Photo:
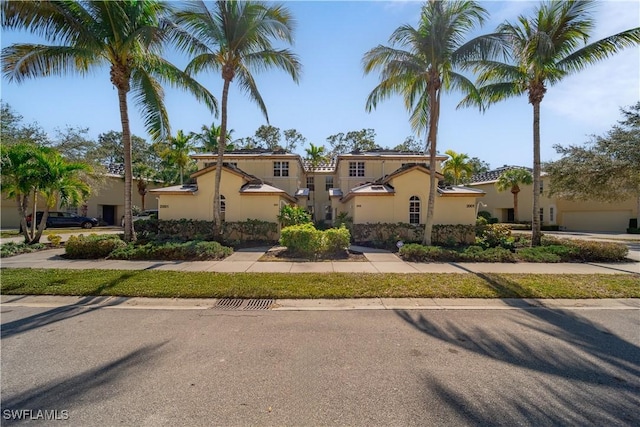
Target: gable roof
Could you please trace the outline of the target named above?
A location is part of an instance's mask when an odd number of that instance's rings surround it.
[[[487,194],[485,191],[462,186],[446,186],[444,187],[438,187],[437,190],[439,195],[445,197],[482,197]]]
[[[399,176],[410,172],[414,170],[418,170],[427,174],[429,174],[430,170],[427,164],[421,163],[408,163],[376,181],[380,183],[388,183],[393,179]],[[436,171],[436,177],[439,179],[444,179],[444,176],[440,173]]]
[[[352,198],[356,196],[391,196],[395,194],[395,189],[391,186],[387,184],[383,184],[376,182],[372,183],[367,183],[351,189],[348,194],[341,199],[341,202],[345,202]]]
[[[259,195],[278,195],[285,198],[291,202],[295,203],[296,199],[288,194],[287,192],[279,188],[260,182],[249,182],[245,184],[240,188],[240,194]]]
[[[154,189],[149,190],[149,193],[157,194],[184,195],[195,195],[198,189],[196,185],[178,185],[174,186],[167,187]]]
[[[250,182],[253,181],[257,181],[262,182],[261,179],[242,170],[236,166],[232,164],[224,162],[223,165],[223,169],[228,171],[241,177]],[[203,175],[215,170],[217,166],[215,164],[202,169],[201,169],[190,175],[191,178],[196,178]]]

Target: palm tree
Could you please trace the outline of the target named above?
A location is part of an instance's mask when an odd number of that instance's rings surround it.
[[[518,211],[518,193],[521,191],[519,185],[530,185],[534,182],[531,174],[528,170],[521,168],[514,168],[506,171],[501,174],[496,183],[497,188],[500,192],[509,190],[513,194],[514,214],[514,222],[518,222],[519,218]],[[536,216],[535,211],[533,216]]]
[[[219,143],[221,126],[216,126],[213,122],[211,126],[203,125],[201,129],[201,133],[192,133],[194,140],[200,142],[201,146],[197,148],[204,153],[211,153],[218,152],[218,145]],[[231,151],[235,149],[232,143],[227,142],[225,148],[226,151]],[[231,140],[234,130],[232,129],[227,131],[226,140]]]
[[[326,160],[325,150],[325,146],[316,146],[312,143],[310,143],[310,147],[305,149],[307,155],[307,159],[310,163],[312,173],[312,177],[316,178],[315,177],[315,172],[318,167],[322,162]],[[314,216],[314,220],[316,220],[315,199],[315,187],[314,185],[312,204],[313,202]]]
[[[201,0],[191,4],[185,11],[178,12],[175,16],[175,21],[182,30],[179,36],[179,45],[195,55],[187,67],[187,72],[196,73],[207,70],[220,72],[223,82],[221,105],[221,120],[214,194],[214,232],[219,228],[221,216],[220,203],[220,186],[227,131],[227,107],[229,88],[234,79],[247,94],[260,108],[268,122],[267,110],[252,73],[273,68],[279,68],[289,73],[297,83],[301,66],[296,55],[287,49],[275,49],[272,42],[282,41],[286,43],[292,43],[293,21],[288,10],[282,6],[269,6],[262,2],[246,1],[228,1],[220,0],[210,4]]]
[[[407,24],[397,28],[390,37],[391,47],[379,45],[366,53],[363,60],[364,69],[366,74],[379,69],[381,81],[369,95],[366,105],[368,111],[376,107],[378,103],[396,93],[403,95],[406,109],[411,112],[410,120],[413,130],[420,135],[424,131],[427,136],[426,146],[429,150],[430,187],[423,244],[431,245],[435,197],[437,184],[436,169],[437,135],[440,112],[440,99],[443,91],[458,90],[474,94],[475,90],[473,83],[463,75],[454,71],[454,67],[482,51],[483,45],[473,40],[463,44],[463,36],[478,24],[482,24],[487,14],[486,10],[473,1],[453,1],[447,2],[432,0],[423,6],[420,21],[417,29]]]
[[[470,177],[473,172],[473,166],[469,161],[469,156],[464,153],[457,153],[453,150],[450,149],[444,152],[450,157],[443,165],[443,173],[450,175],[453,179],[453,184],[457,185],[465,178]]]
[[[182,130],[179,129],[175,137],[170,137],[169,140],[161,154],[162,158],[178,167],[180,180],[180,185],[183,185],[185,167],[189,164],[190,159],[189,154],[193,151],[194,147],[191,141],[193,134],[185,135]]]
[[[90,172],[91,168],[87,164],[76,162],[69,162],[64,159],[61,154],[51,148],[38,146],[30,143],[18,143],[11,146],[1,145],[2,183],[2,191],[8,197],[16,199],[21,220],[21,229],[25,239],[25,243],[32,244],[38,243],[46,223],[50,206],[59,201],[62,206],[76,206],[82,203],[90,193],[89,187],[79,176],[81,172]],[[38,207],[37,202],[41,196],[46,200],[40,224],[36,225],[36,214]],[[27,227],[27,219],[30,197],[32,201],[32,217],[31,226]]]
[[[170,132],[161,81],[184,88],[190,91],[213,111],[217,111],[217,101],[206,89],[161,56],[162,50],[172,27],[168,25],[165,18],[171,11],[166,3],[157,0],[139,1],[106,1],[89,0],[81,2],[71,1],[7,1],[2,3],[2,28],[26,30],[46,39],[52,45],[34,44],[14,44],[2,50],[3,73],[11,81],[20,82],[28,78],[77,73],[85,75],[92,69],[98,69],[107,64],[110,68],[110,80],[117,90],[122,128],[125,174],[125,241],[134,240],[131,206],[132,183],[131,138],[128,110],[128,93],[132,94],[142,113],[147,130],[154,140],[164,140]]]
[[[529,102],[533,108],[533,205],[532,246],[540,246],[541,232],[539,216],[540,176],[541,172],[540,151],[540,106],[549,85],[556,84],[564,78],[614,54],[626,47],[636,46],[640,41],[640,28],[635,28],[613,35],[587,45],[594,23],[590,13],[594,3],[584,1],[542,2],[530,17],[519,16],[517,24],[505,23],[499,26],[496,33],[485,36],[485,41],[495,47],[490,51],[494,53],[483,60],[473,63],[475,71],[480,72],[478,80],[480,94],[485,103],[490,104],[512,97],[527,93]],[[478,98],[465,100],[465,103],[474,103]]]

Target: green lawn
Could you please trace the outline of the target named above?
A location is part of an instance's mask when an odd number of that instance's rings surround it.
[[[2,294],[51,295],[97,295],[154,297],[204,298],[208,297],[261,298],[340,298],[395,297],[493,298],[640,298],[640,275],[600,275],[488,274],[347,274],[225,273],[159,271],[69,270],[47,269],[2,269],[2,278],[0,288]]]

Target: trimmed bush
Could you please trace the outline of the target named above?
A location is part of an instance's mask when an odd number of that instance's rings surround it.
[[[102,235],[91,234],[87,236],[81,235],[75,236],[70,236],[65,245],[65,254],[67,258],[74,259],[92,259],[105,258],[115,249],[127,246],[125,242],[121,240],[119,235],[110,234]]]
[[[182,241],[199,240],[221,240],[225,242],[236,241],[248,241],[268,243],[275,243],[278,239],[278,224],[260,220],[253,219],[237,222],[222,222],[222,235],[213,236],[213,222],[209,221],[185,219],[175,220],[163,220],[151,219],[136,221],[134,226],[138,240],[142,241],[165,240],[175,240],[178,236]]]
[[[366,224],[353,224],[353,240],[357,243],[390,250],[396,250],[396,244],[399,240],[405,243],[417,243],[422,242],[424,234],[424,225],[420,225],[403,223],[368,223]],[[455,246],[463,244],[469,244],[475,241],[476,226],[472,225],[458,224],[454,225],[434,224],[432,232],[432,242],[434,245],[451,246]]]
[[[528,262],[549,263],[565,262],[570,261],[574,258],[576,252],[574,248],[562,245],[547,245],[549,246],[527,247],[519,249],[516,254],[517,258],[520,260]]]
[[[62,238],[63,237],[58,234],[51,234],[47,236],[47,240],[54,246],[58,246],[61,244]]]
[[[281,245],[286,246],[289,251],[293,254],[305,257],[314,257],[320,253],[322,240],[322,232],[316,229],[310,222],[306,224],[296,225],[283,228],[281,231],[281,236],[279,241]]]
[[[192,241],[190,242],[167,242],[159,244],[150,242],[142,245],[130,244],[115,250],[109,255],[109,259],[136,260],[211,260],[224,258],[234,253],[231,248],[223,246],[219,242],[199,241]]]
[[[349,230],[343,226],[339,228],[332,228],[324,231],[318,230],[311,223],[282,228],[281,233],[280,244],[287,247],[290,252],[295,255],[307,258],[316,258],[344,253],[349,245],[351,236]]]
[[[575,252],[573,256],[574,259],[585,262],[612,262],[623,261],[628,254],[628,249],[626,245],[620,243],[608,242],[601,242],[581,240],[574,240],[566,239],[561,243],[565,246],[572,248]]]
[[[322,252],[327,255],[330,255],[342,253],[349,247],[351,236],[350,231],[343,225],[339,228],[331,228],[322,232],[323,236],[322,243]]]
[[[407,261],[420,262],[447,262],[459,260],[460,258],[457,252],[436,246],[428,246],[412,243],[411,244],[407,244],[401,247],[399,251],[399,256]]]

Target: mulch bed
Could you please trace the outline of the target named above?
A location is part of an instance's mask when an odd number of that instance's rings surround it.
[[[285,262],[317,262],[334,261],[357,262],[367,262],[366,258],[362,253],[350,251],[346,251],[343,253],[333,256],[329,258],[315,259],[300,258],[292,254],[284,247],[275,247],[266,252],[259,260],[261,262],[276,262],[280,261]]]

